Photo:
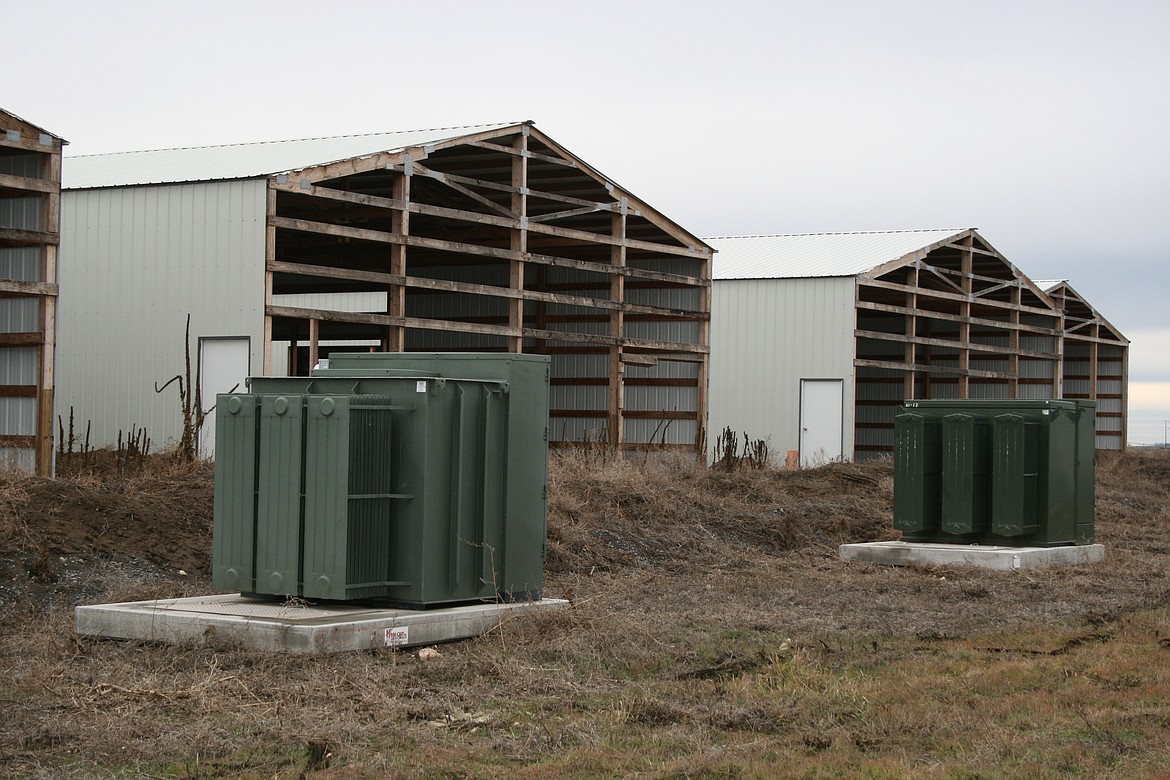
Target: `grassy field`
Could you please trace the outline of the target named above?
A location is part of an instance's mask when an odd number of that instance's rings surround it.
[[[677,463],[638,465],[579,455],[553,461],[547,593],[572,600],[566,611],[508,623],[477,640],[438,646],[436,655],[391,651],[308,658],[264,654],[228,646],[170,646],[78,638],[71,627],[74,602],[206,593],[206,560],[167,565],[176,552],[113,555],[101,547],[104,536],[131,537],[126,515],[150,518],[152,535],[167,534],[167,517],[185,534],[201,527],[207,471],[137,477],[108,488],[91,480],[68,499],[84,506],[100,500],[106,530],[85,550],[66,550],[77,538],[60,531],[36,498],[53,487],[11,476],[0,496],[0,537],[6,544],[0,653],[0,773],[14,777],[322,778],[433,777],[1153,778],[1170,776],[1170,459],[1162,452],[1103,458],[1098,469],[1098,532],[1109,558],[1091,566],[1009,573],[952,568],[892,568],[840,562],[836,544],[889,536],[890,464],[838,465],[807,471],[712,472]]]

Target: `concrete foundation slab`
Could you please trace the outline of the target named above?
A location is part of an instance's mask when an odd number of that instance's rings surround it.
[[[319,654],[390,647],[406,647],[438,643],[477,636],[511,619],[569,605],[565,599],[550,599],[528,602],[478,604],[421,611],[350,605],[306,605],[268,601],[233,594],[76,607],[75,623],[78,634],[101,637],[182,643],[190,642],[229,641],[253,649],[309,654]]]
[[[970,565],[988,569],[1007,570],[1028,569],[1042,566],[1086,564],[1104,560],[1104,546],[1100,544],[1044,548],[1034,547],[1010,547],[983,545],[964,545],[889,541],[840,545],[839,554],[842,559],[893,565]]]

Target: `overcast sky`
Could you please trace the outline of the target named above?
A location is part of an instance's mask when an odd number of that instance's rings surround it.
[[[0,106],[70,140],[67,155],[527,120],[685,227],[702,236],[972,226],[1032,279],[1065,278],[1133,342],[1130,441],[1161,441],[1170,399],[1170,94],[1170,2],[1163,0],[800,1],[538,2],[304,2],[25,2],[0,0],[4,65]]]

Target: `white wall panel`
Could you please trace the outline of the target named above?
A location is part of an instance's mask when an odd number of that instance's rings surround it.
[[[799,449],[800,378],[839,378],[844,380],[844,409],[845,453],[853,452],[855,282],[853,277],[767,280],[715,280],[712,295],[709,443],[714,441],[725,427],[769,440],[771,451],[778,453]]]
[[[57,358],[57,413],[67,415],[72,404],[78,425],[92,419],[94,445],[110,444],[133,425],[146,428],[159,449],[180,434],[179,402],[175,385],[156,395],[153,388],[183,371],[184,322],[189,312],[192,359],[200,336],[250,336],[252,365],[257,371],[263,360],[265,181],[254,180],[68,191],[62,195]]]

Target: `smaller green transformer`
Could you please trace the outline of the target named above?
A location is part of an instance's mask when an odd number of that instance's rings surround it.
[[[213,587],[256,595],[324,600],[379,600],[419,608],[482,600],[539,600],[546,544],[549,357],[536,355],[439,353],[333,354],[327,368],[315,369],[310,377],[251,377],[248,392],[217,397],[213,569]]]
[[[1048,547],[1091,544],[1094,540],[1095,498],[1095,402],[1081,400],[906,400],[896,417],[894,523],[905,541],[997,545],[1019,547]]]

